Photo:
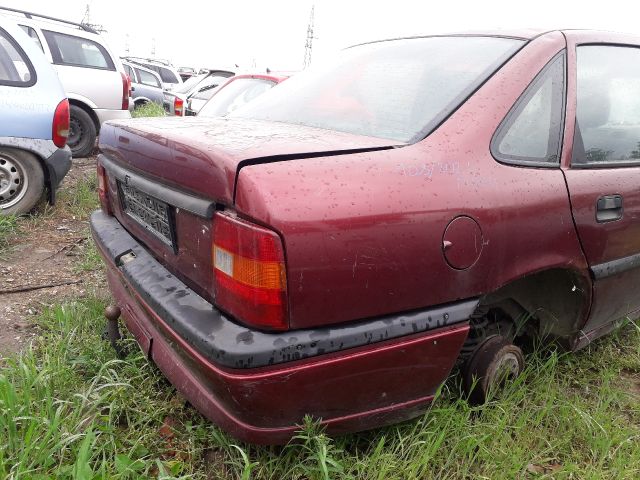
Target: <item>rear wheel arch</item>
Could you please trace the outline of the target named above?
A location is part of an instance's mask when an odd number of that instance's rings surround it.
[[[96,132],[99,133],[100,129],[100,123],[98,118],[94,111],[90,106],[83,102],[79,100],[70,98],[69,101],[70,105],[74,105],[84,110],[91,118],[96,128]]]
[[[86,157],[91,155],[98,137],[100,124],[94,111],[85,104],[74,100],[70,106],[70,124],[69,135],[67,139],[67,144],[71,149],[73,157]]]
[[[519,278],[482,297],[478,307],[471,320],[472,328],[480,326],[491,334],[498,324],[498,330],[507,328],[509,321],[513,330],[508,334],[518,337],[533,337],[559,340],[564,346],[569,347],[571,338],[578,332],[587,319],[591,302],[592,283],[588,273],[568,268],[553,268],[532,273]],[[472,345],[467,345],[467,351]]]

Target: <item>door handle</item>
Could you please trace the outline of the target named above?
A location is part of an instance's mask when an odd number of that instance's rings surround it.
[[[596,211],[596,219],[598,223],[602,223],[620,220],[623,215],[623,197],[620,195],[607,195],[599,198],[598,197]]]

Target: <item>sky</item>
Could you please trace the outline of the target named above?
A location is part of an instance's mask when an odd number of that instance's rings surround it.
[[[111,49],[120,55],[128,54],[149,57],[154,48],[156,57],[170,60],[176,66],[231,68],[235,65],[242,69],[300,70],[303,66],[307,30],[312,4],[315,14],[312,62],[329,61],[337,51],[350,45],[378,39],[472,30],[530,28],[591,28],[640,34],[640,3],[635,0],[610,0],[605,3],[588,0],[539,0],[526,2],[515,0],[450,0],[446,1],[412,0],[371,1],[355,0],[209,0],[158,1],[154,0],[66,0],[54,2],[49,0],[0,0],[1,5],[81,22],[90,6],[90,21],[104,26]]]

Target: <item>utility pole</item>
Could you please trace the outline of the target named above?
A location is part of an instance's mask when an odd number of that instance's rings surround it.
[[[125,36],[125,52],[127,56],[130,54],[130,38],[128,32]]]
[[[151,56],[151,58],[155,58],[156,52],[156,40],[154,36],[152,39]]]
[[[315,5],[312,5],[309,22],[308,24],[306,40],[305,44],[304,69],[311,65],[312,55],[312,47],[314,36],[314,13]]]
[[[106,30],[103,25],[99,24],[95,24],[91,23],[90,16],[90,4],[88,3],[87,2],[86,7],[85,14],[82,21],[81,20],[81,24],[91,28],[96,31],[99,32],[106,32]]]

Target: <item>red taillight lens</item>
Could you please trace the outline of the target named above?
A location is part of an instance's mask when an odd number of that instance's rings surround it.
[[[174,111],[176,116],[183,116],[184,106],[184,100],[178,97],[174,97]]]
[[[99,163],[97,165],[97,171],[98,193],[101,206],[103,211],[109,215],[112,215],[108,192],[108,180],[106,171],[104,167]]]
[[[119,72],[121,73],[123,90],[122,95],[122,110],[128,110],[129,106],[129,101],[131,93],[131,80],[129,76],[123,72]]]
[[[214,216],[213,250],[214,286],[215,304],[241,321],[254,326],[272,330],[284,330],[288,328],[287,313],[286,275],[283,249],[281,240],[275,232],[220,212]]]
[[[63,99],[58,105],[55,110],[53,119],[52,130],[52,139],[55,145],[60,148],[64,148],[69,134],[70,122],[70,111],[68,99]]]

